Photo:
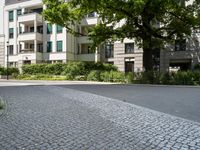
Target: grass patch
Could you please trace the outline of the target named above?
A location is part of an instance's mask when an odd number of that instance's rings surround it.
[[[5,105],[5,103],[0,97],[0,109],[3,109]]]

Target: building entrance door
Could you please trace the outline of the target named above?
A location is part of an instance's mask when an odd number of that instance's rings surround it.
[[[134,61],[127,61],[129,62],[125,62],[125,71],[126,73],[130,72],[134,72]]]

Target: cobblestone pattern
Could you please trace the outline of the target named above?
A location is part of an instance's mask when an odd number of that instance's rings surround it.
[[[33,86],[31,87],[1,87],[0,92],[0,96],[7,100],[7,108],[5,113],[0,117],[0,149],[10,150],[17,149],[51,149],[92,150],[130,150],[151,149],[176,150],[196,150],[200,149],[200,124],[147,109],[112,99],[84,92],[53,86]]]

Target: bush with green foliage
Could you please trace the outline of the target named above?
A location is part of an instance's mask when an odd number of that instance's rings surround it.
[[[194,70],[200,71],[200,64],[196,64],[194,67]]]
[[[66,64],[56,63],[54,64],[36,64],[26,65],[22,66],[22,73],[25,74],[33,75],[42,74],[58,75],[62,75],[61,74],[64,70],[64,69],[66,66]]]
[[[67,80],[69,79],[65,76],[61,76],[51,75],[40,74],[34,75],[21,74],[19,75],[18,75],[16,79],[23,80]]]
[[[69,62],[65,67],[64,72],[63,70],[62,75],[64,75],[68,76],[72,78],[76,78],[74,77],[84,75],[86,74],[85,65],[85,63],[83,62]]]
[[[117,71],[104,71],[103,73],[102,71],[100,75],[101,81],[106,82],[125,82],[126,81],[125,74],[125,73]]]
[[[147,72],[145,72],[137,73],[136,78],[137,82],[143,84],[160,84],[161,81],[160,77],[161,79],[161,74],[159,72],[149,71]]]
[[[5,105],[4,101],[0,98],[0,109],[3,109]]]
[[[134,83],[135,75],[135,73],[131,72],[129,72],[127,73],[125,79],[126,77],[126,83]]]
[[[19,74],[19,69],[18,68],[10,67],[8,69],[8,75],[12,75],[15,76]],[[7,68],[1,67],[0,68],[0,75],[7,75]]]
[[[101,76],[100,78],[101,71],[99,70],[93,70],[88,74],[87,79],[89,81],[101,81]]]

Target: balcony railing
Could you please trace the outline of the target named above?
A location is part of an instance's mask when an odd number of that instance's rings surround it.
[[[20,53],[34,53],[34,49],[23,49],[18,52]]]
[[[20,34],[30,34],[35,33],[34,31],[25,31],[23,32],[18,33]],[[37,31],[36,33],[38,33],[43,34],[43,31]]]

